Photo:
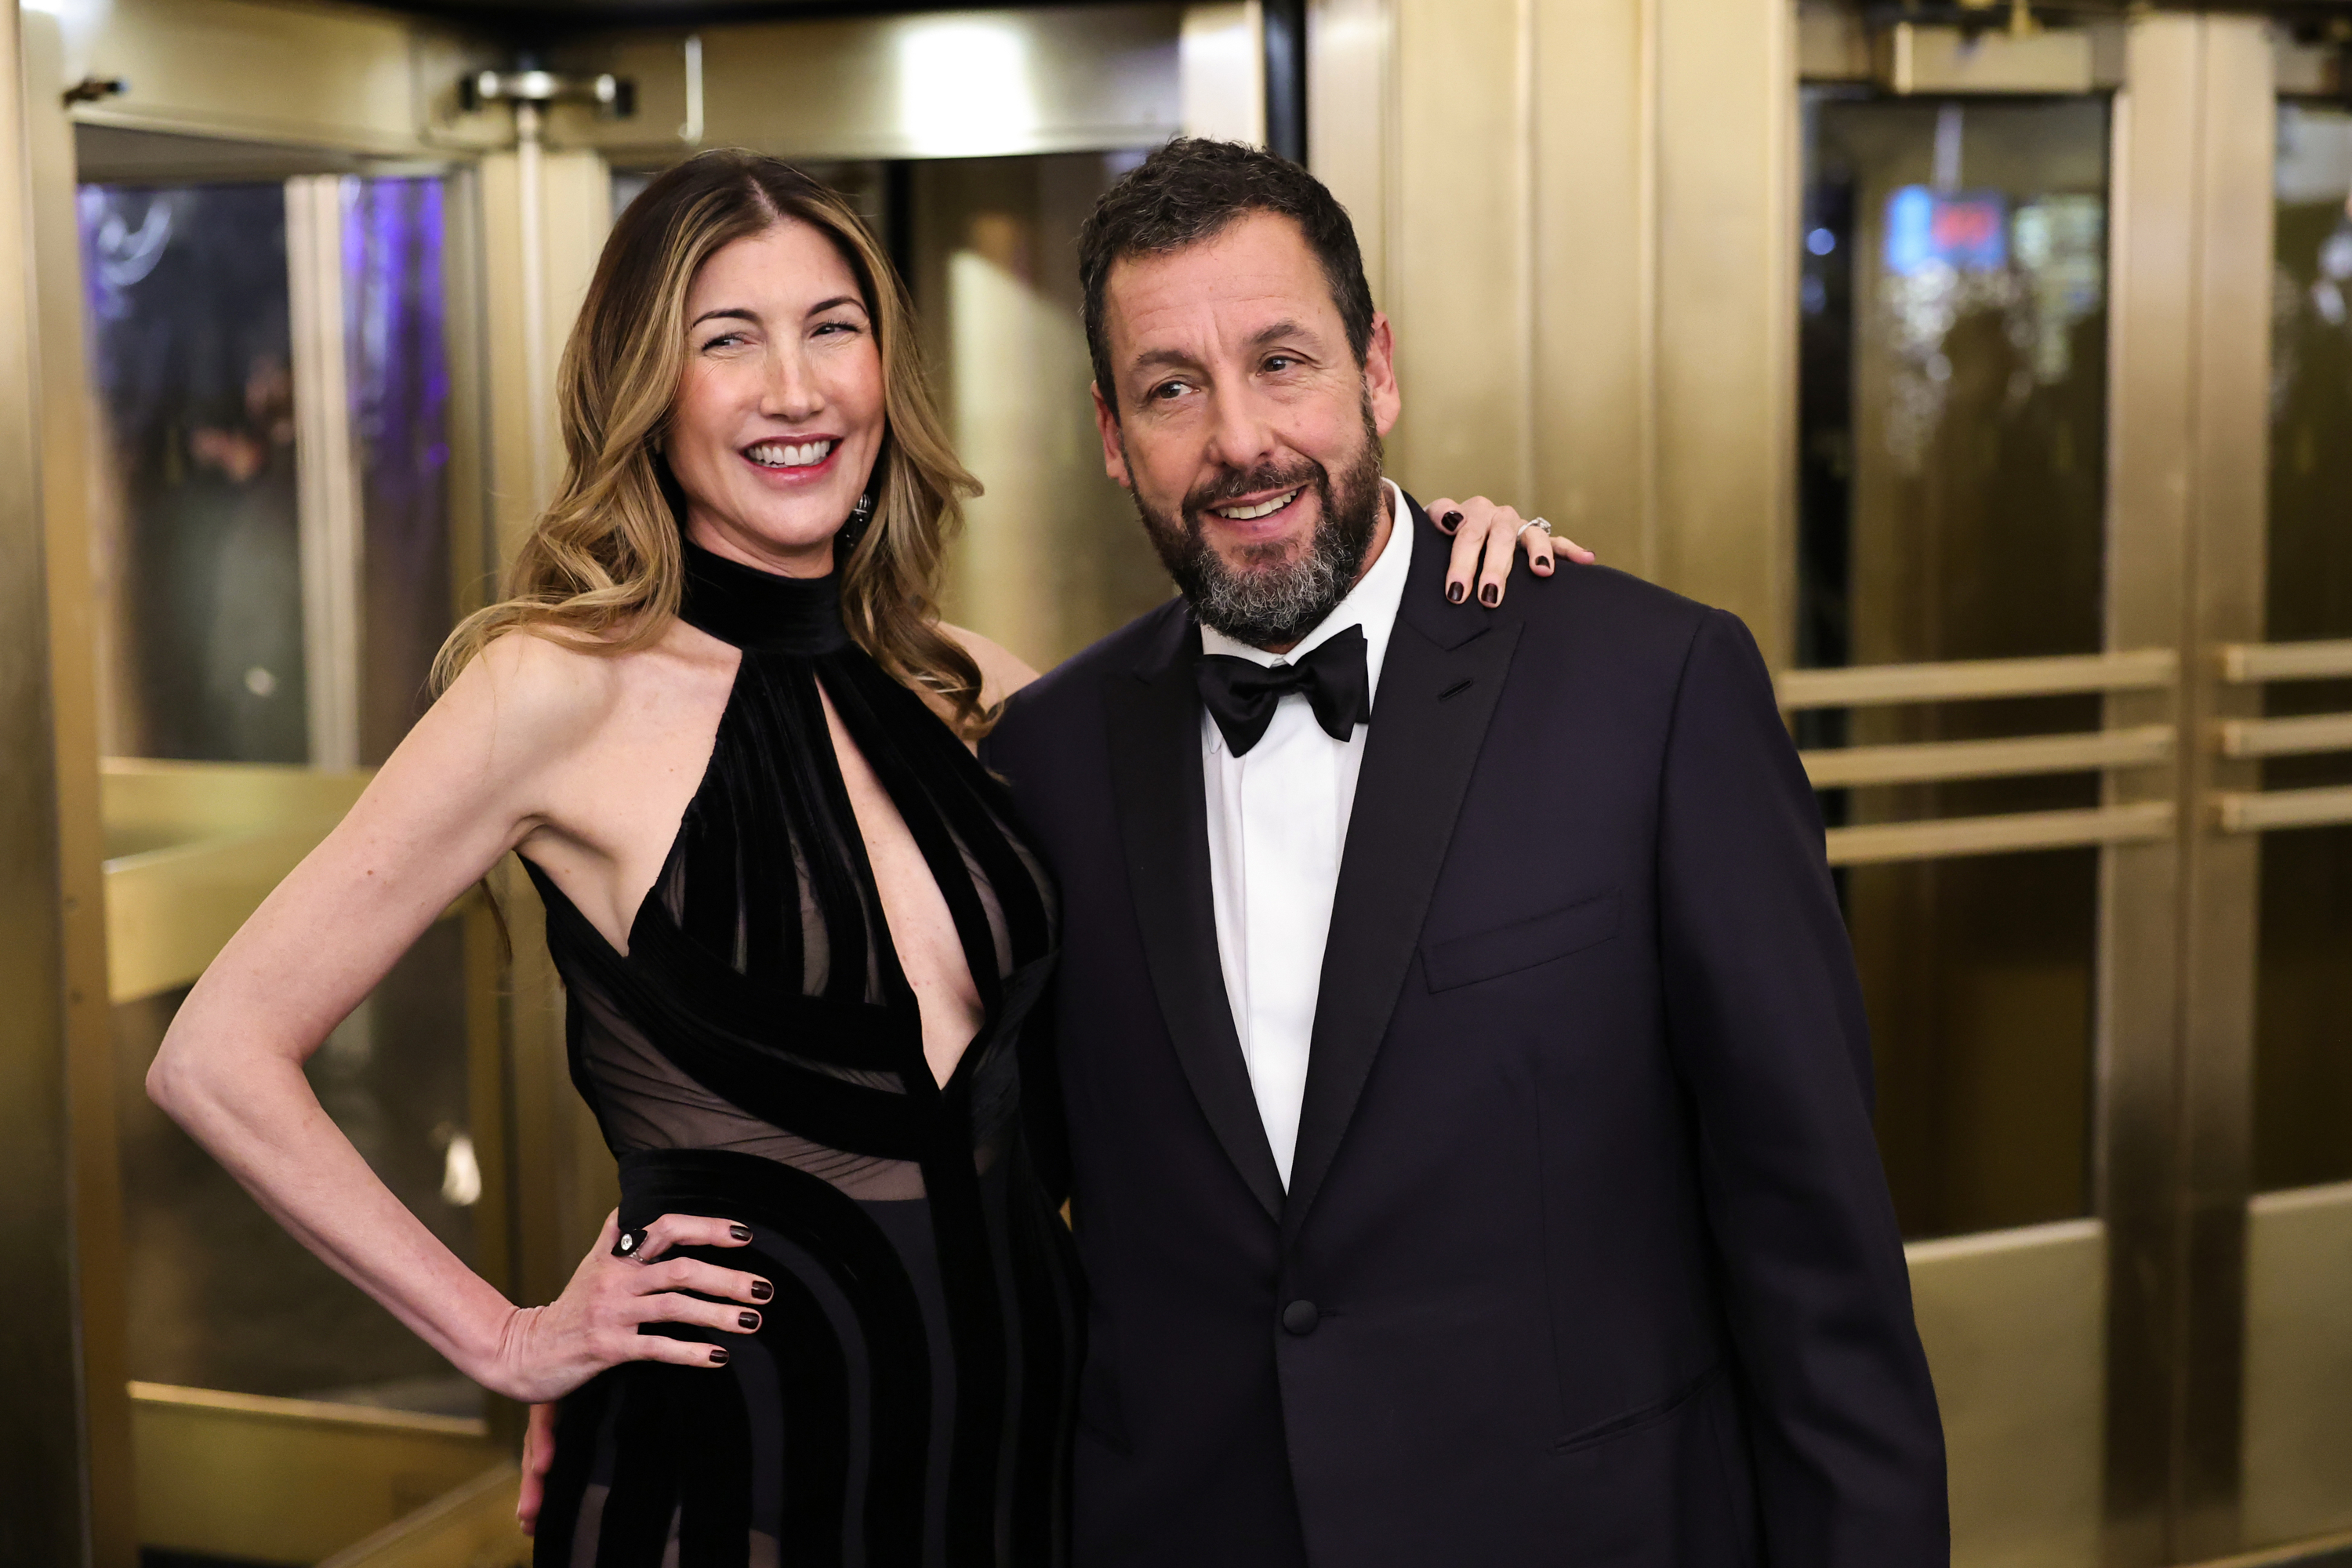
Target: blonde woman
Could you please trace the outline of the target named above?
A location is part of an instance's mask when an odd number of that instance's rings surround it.
[[[1032,673],[999,647],[939,622],[932,597],[944,541],[971,492],[923,389],[904,297],[877,247],[838,197],[775,160],[720,152],[658,177],[618,220],[561,367],[567,477],[511,569],[509,597],[462,625],[442,656],[446,689],[344,822],[265,903],[190,994],[149,1076],[150,1091],[294,1234],[487,1389],[519,1401],[562,1403],[539,1522],[539,1562],[572,1564],[1058,1563],[1078,1303],[1068,1239],[1021,1136],[1018,1053],[1055,946],[1054,891],[971,749],[998,701]],[[445,906],[513,850],[547,903],[549,945],[570,994],[572,1069],[619,1159],[623,1205],[555,1302],[519,1308],[461,1263],[392,1196],[318,1105],[301,1063]],[[1513,514],[1479,506],[1461,531],[1470,567],[1508,557]]]

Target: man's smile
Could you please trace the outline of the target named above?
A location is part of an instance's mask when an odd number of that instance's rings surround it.
[[[1237,502],[1210,509],[1217,516],[1234,521],[1251,521],[1268,517],[1285,509],[1304,491],[1305,486],[1292,488],[1263,501],[1249,503]]]

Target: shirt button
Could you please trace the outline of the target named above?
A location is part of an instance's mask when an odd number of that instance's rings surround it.
[[[1299,1300],[1288,1303],[1282,1312],[1281,1322],[1286,1331],[1294,1335],[1304,1336],[1313,1332],[1319,1321],[1319,1310],[1310,1300]]]

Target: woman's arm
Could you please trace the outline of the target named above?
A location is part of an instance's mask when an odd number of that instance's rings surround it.
[[[215,959],[182,1005],[147,1077],[149,1093],[300,1241],[370,1294],[473,1380],[513,1398],[550,1399],[617,1361],[640,1357],[710,1365],[711,1346],[635,1333],[636,1322],[659,1319],[736,1331],[737,1309],[654,1293],[687,1286],[709,1294],[752,1300],[751,1277],[679,1259],[656,1265],[592,1254],[557,1303],[520,1310],[462,1263],[385,1187],[318,1103],[301,1065],[443,910],[526,836],[550,828],[544,803],[613,708],[614,664],[526,637],[507,637],[477,659],[415,727],[341,825],[278,886]],[[682,1222],[670,1240],[730,1245],[719,1222]]]

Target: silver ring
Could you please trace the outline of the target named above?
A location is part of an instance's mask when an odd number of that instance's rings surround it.
[[[1528,528],[1541,528],[1549,537],[1552,530],[1547,520],[1541,517],[1536,517],[1524,521],[1515,532],[1515,538],[1523,534]]]

